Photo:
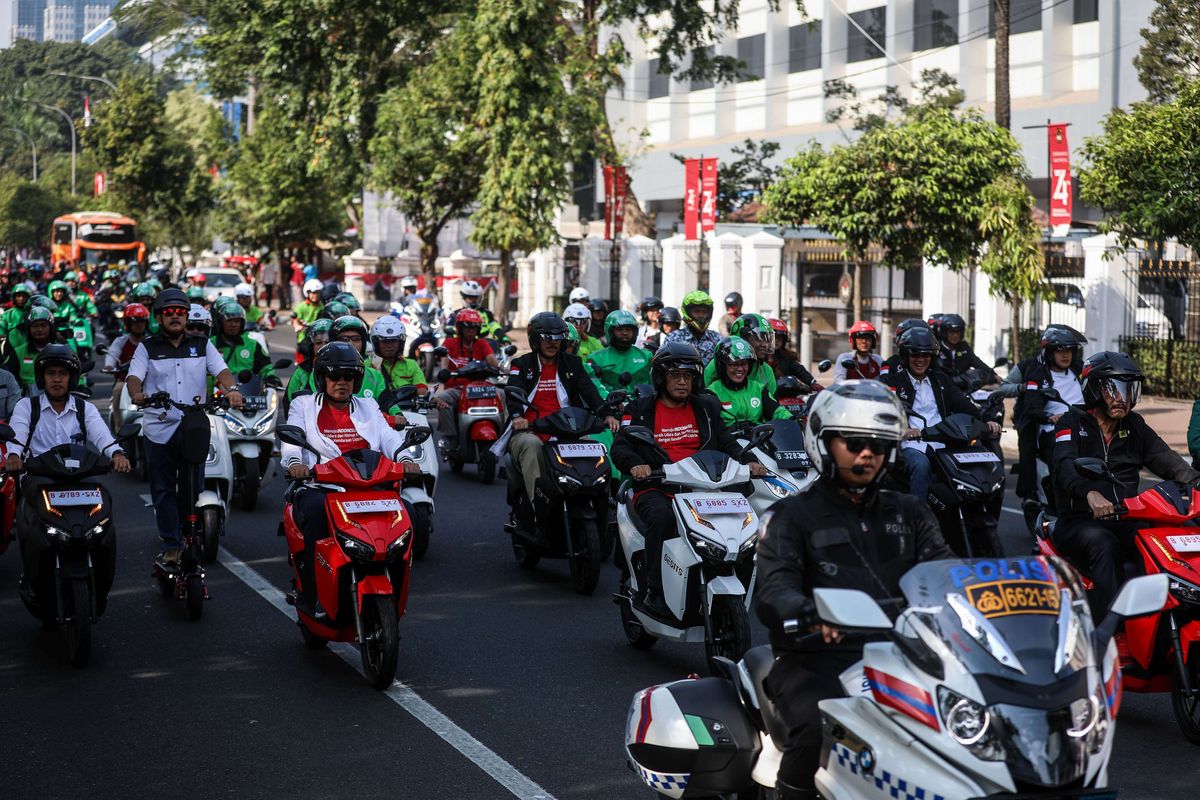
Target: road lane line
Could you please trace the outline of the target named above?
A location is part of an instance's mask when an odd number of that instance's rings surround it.
[[[555,800],[554,796],[520,772],[503,758],[480,742],[407,686],[397,680],[383,693],[390,699],[440,738],[459,752],[512,794],[521,800]],[[258,572],[221,546],[219,550],[219,563],[288,618],[295,622],[294,611],[286,602],[284,593],[270,583]],[[353,668],[361,673],[361,661],[358,648],[346,643],[330,643],[329,648]]]

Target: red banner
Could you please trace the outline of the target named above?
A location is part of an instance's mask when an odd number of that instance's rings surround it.
[[[603,182],[605,202],[604,215],[604,237],[607,241],[613,238],[613,165],[604,165],[603,170]]]
[[[612,218],[613,238],[619,238],[623,232],[624,214],[628,183],[628,173],[626,167],[617,165],[614,169],[614,190],[612,204]]]
[[[684,233],[686,240],[695,240],[700,238],[699,220],[700,204],[700,161],[696,159],[688,159],[685,163]]]
[[[98,196],[103,195],[106,191],[106,175],[102,172],[96,172],[94,175],[94,196]]]
[[[1050,194],[1049,219],[1053,236],[1065,236],[1070,228],[1072,214],[1072,185],[1069,160],[1070,156],[1065,124],[1053,124],[1048,126],[1050,175]]]
[[[716,219],[717,181],[718,166],[716,158],[701,159],[701,199],[700,218],[701,230],[707,232],[715,229]]]

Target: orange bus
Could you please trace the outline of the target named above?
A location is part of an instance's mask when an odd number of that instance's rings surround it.
[[[51,267],[66,261],[74,268],[83,264],[92,265],[103,261],[114,265],[122,259],[131,264],[145,260],[146,245],[138,239],[135,220],[114,212],[75,212],[54,219],[51,252]]]

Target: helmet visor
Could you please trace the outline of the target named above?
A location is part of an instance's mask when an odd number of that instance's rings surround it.
[[[1105,378],[1100,385],[1101,395],[1107,405],[1118,403],[1124,403],[1130,408],[1135,406],[1140,396],[1141,386],[1141,380],[1129,380],[1113,378]]]
[[[768,355],[773,353],[775,349],[775,336],[772,330],[764,331],[745,331],[742,336],[762,355]]]

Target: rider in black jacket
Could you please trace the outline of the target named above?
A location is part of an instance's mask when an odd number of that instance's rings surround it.
[[[824,587],[861,590],[882,601],[898,597],[900,577],[918,562],[952,557],[928,508],[917,498],[877,489],[885,464],[892,461],[905,427],[905,412],[889,390],[876,381],[851,380],[820,392],[813,401],[805,432],[805,448],[821,477],[799,495],[777,502],[764,516],[757,548],[760,587],[757,597],[757,615],[769,629],[776,660],[764,684],[788,730],[775,790],[781,800],[816,800],[814,776],[819,764],[822,738],[819,700],[842,695],[838,676],[861,658],[862,637],[846,636],[818,620],[812,590]],[[784,633],[783,625],[791,620],[799,624],[800,635]]]
[[[940,343],[940,349],[937,360],[937,366],[943,371],[952,376],[962,375],[972,368],[976,368],[983,378],[983,385],[998,383],[998,378],[992,368],[987,366],[974,352],[970,344],[963,339],[966,326],[965,320],[958,314],[941,314],[937,329],[937,337]]]
[[[1088,597],[1094,620],[1104,617],[1123,580],[1123,553],[1132,549],[1134,534],[1139,525],[1136,521],[1110,519],[1115,511],[1112,485],[1083,477],[1073,466],[1078,457],[1102,458],[1121,484],[1121,495],[1127,497],[1137,494],[1142,468],[1164,479],[1196,484],[1200,474],[1162,440],[1138,413],[1133,412],[1145,377],[1134,360],[1124,353],[1101,352],[1088,357],[1082,370],[1084,409],[1073,409],[1062,415],[1055,427],[1052,470],[1055,480],[1059,518],[1052,534],[1057,549],[1091,578],[1094,588]]]

